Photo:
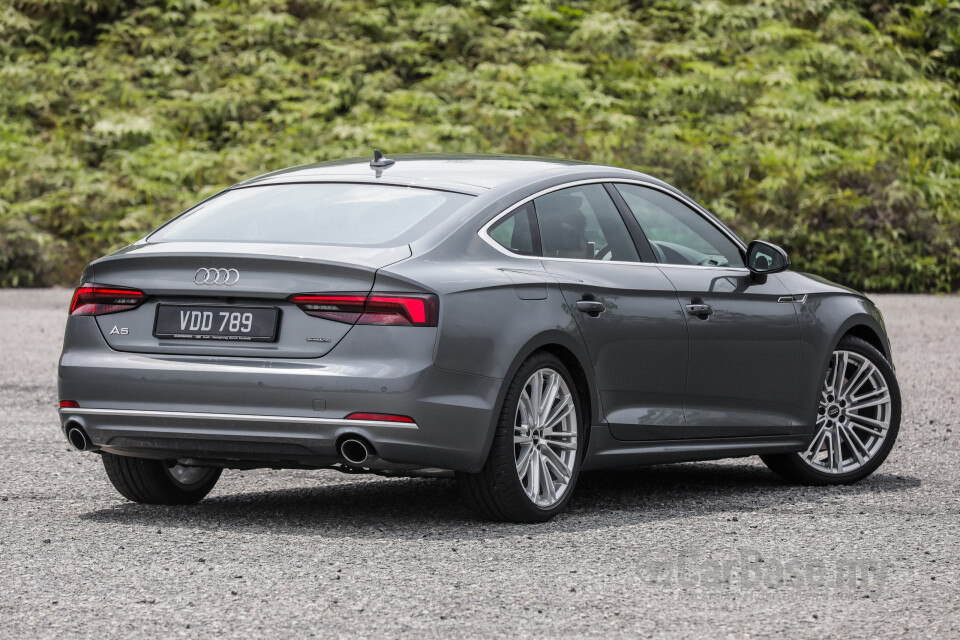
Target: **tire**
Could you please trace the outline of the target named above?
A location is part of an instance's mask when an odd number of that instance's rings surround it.
[[[192,504],[201,500],[212,490],[221,475],[222,469],[210,467],[187,467],[180,465],[168,466],[165,461],[102,453],[102,459],[109,480],[121,495],[132,501],[147,504],[179,505]]]
[[[457,479],[465,502],[482,516],[493,520],[531,523],[548,521],[564,509],[574,490],[583,454],[584,429],[581,405],[573,379],[565,365],[552,354],[540,352],[531,356],[519,369],[509,387],[501,410],[488,459],[479,473],[457,473]],[[544,397],[543,410],[538,410],[536,419],[530,419],[535,387]],[[519,471],[525,462],[526,473]]]
[[[895,443],[901,421],[901,399],[899,386],[892,366],[876,348],[860,338],[845,336],[835,348],[824,376],[815,432],[807,450],[803,452],[760,456],[764,463],[776,473],[793,482],[809,485],[852,484],[872,474],[884,461]],[[837,369],[844,371],[839,380],[839,393],[833,395],[838,386],[833,377]]]

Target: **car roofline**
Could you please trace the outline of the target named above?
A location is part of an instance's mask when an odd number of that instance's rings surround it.
[[[302,176],[281,176],[262,181],[245,181],[228,187],[225,191],[282,185],[305,184],[369,184],[405,188],[414,188],[450,192],[473,196],[478,196],[489,191],[490,187],[453,181],[429,181],[410,178],[405,179],[401,178],[386,180],[360,174],[343,174],[327,176],[317,175],[308,177]]]
[[[586,173],[609,171],[612,175],[646,180],[658,184],[662,182],[651,176],[618,167],[546,157],[490,154],[400,154],[390,158],[395,162],[387,167],[370,167],[370,158],[353,158],[301,165],[267,173],[247,179],[229,188],[236,188],[275,184],[345,182],[428,188],[478,195],[516,182],[517,178],[527,178],[534,181],[547,176],[577,178]],[[446,175],[430,176],[429,165],[448,168]],[[411,163],[417,163],[416,169],[411,168]],[[456,171],[449,170],[454,164]]]

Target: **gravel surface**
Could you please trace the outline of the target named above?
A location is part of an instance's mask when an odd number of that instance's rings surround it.
[[[905,400],[900,439],[886,463],[874,476],[851,488],[809,488],[786,485],[754,458],[584,474],[568,511],[547,525],[502,525],[475,520],[459,503],[452,480],[353,477],[330,471],[227,471],[208,499],[188,508],[140,506],[123,500],[109,484],[97,455],[71,452],[58,430],[55,378],[69,290],[0,290],[0,406],[2,410],[0,480],[0,637],[247,636],[287,635],[336,637],[710,637],[960,637],[960,517],[960,297],[875,296],[886,316]]]

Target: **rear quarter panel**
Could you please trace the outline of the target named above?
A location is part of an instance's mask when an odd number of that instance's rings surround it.
[[[439,251],[393,265],[379,272],[375,285],[376,291],[396,291],[427,290],[438,294],[440,299],[440,318],[434,361],[437,368],[499,380],[500,390],[491,417],[484,453],[488,450],[507,388],[521,365],[532,353],[547,345],[559,345],[574,355],[583,370],[590,397],[588,423],[598,425],[601,410],[593,373],[575,321],[555,281],[549,277],[539,260],[513,259],[495,251],[474,234],[475,243],[449,256]],[[504,270],[522,270],[523,278],[508,276]]]

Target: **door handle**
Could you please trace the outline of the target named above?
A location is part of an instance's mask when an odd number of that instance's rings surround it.
[[[689,315],[699,316],[702,320],[713,314],[713,309],[710,305],[701,303],[699,304],[690,304],[685,307]]]
[[[605,306],[602,302],[593,300],[580,300],[575,303],[578,310],[587,314],[595,317],[605,310]]]

